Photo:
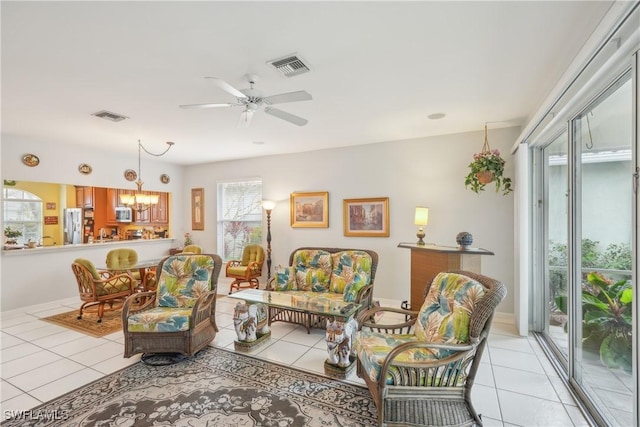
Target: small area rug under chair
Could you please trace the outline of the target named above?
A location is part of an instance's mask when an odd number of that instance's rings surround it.
[[[150,366],[141,362],[109,375],[31,410],[28,415],[4,422],[3,426],[171,426],[203,426],[230,427],[253,426],[330,426],[343,427],[372,426],[377,424],[375,406],[366,388],[214,347],[208,347],[191,358],[185,358],[175,364],[164,366]]]
[[[83,315],[82,319],[77,319],[79,311],[78,309],[72,311],[58,314],[40,319],[55,324],[95,337],[102,337],[122,330],[122,323],[121,318],[122,314],[120,310],[105,310],[101,323],[97,323],[98,318],[95,312],[88,311]]]

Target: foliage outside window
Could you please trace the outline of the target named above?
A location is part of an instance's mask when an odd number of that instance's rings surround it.
[[[24,244],[30,241],[39,242],[42,236],[43,218],[43,204],[41,199],[35,195],[29,192],[14,188],[3,188],[3,215],[4,227],[15,231],[19,231],[21,235],[16,237],[17,244]]]
[[[633,298],[631,278],[632,262],[632,252],[629,244],[615,243],[608,245],[602,253],[598,249],[599,242],[588,239],[582,239],[582,299],[583,347],[598,354],[602,363],[612,369],[619,368],[630,372],[632,364],[632,316],[631,309]],[[550,284],[552,307],[552,312],[567,317],[567,279],[566,275],[567,257],[567,244],[551,242],[549,256]],[[566,331],[566,320],[563,324]]]
[[[243,247],[249,244],[262,244],[262,180],[253,180],[219,183],[217,187],[218,195],[218,247],[223,249],[221,255],[224,261],[235,259],[241,259]]]

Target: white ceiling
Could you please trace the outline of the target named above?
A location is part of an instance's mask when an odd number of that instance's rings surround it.
[[[611,5],[612,1],[380,2],[18,2],[0,2],[2,46],[2,144],[36,141],[94,146],[135,155],[139,138],[150,151],[163,151],[167,140],[177,143],[163,160],[182,165],[355,145],[477,130],[491,121],[490,128],[526,124]],[[234,98],[203,77],[220,77],[239,89],[248,87],[243,77],[248,72],[260,76],[256,88],[266,95],[305,90],[313,95],[313,100],[276,106],[310,121],[302,128],[258,111],[249,129],[236,128],[240,107],[190,110],[177,108],[182,104],[234,102]],[[282,76],[265,62],[296,52],[309,64],[312,72],[291,78]],[[90,116],[101,109],[131,117],[117,123]],[[446,113],[444,120],[428,120],[428,114]]]

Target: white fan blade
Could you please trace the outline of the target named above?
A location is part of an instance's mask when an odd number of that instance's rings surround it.
[[[230,107],[243,105],[242,104],[222,103],[207,103],[203,104],[197,104],[179,105],[180,108],[189,109],[210,108]]]
[[[298,91],[287,93],[274,95],[263,98],[263,101],[267,104],[273,105],[274,104],[312,100],[312,95],[304,91]]]
[[[265,113],[266,113],[284,120],[299,126],[303,126],[307,124],[309,120],[294,115],[281,110],[269,107],[264,108]]]
[[[213,80],[216,85],[223,90],[237,98],[242,98],[242,99],[246,98],[246,95],[244,94],[239,90],[235,88],[229,84],[225,81],[221,79],[213,77],[206,77],[204,78]]]
[[[250,124],[254,114],[254,112],[250,110],[246,109],[241,113],[237,126],[239,128],[248,128]]]

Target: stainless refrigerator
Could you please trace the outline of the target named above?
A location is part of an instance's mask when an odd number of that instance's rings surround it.
[[[83,208],[68,208],[64,210],[64,245],[83,243]]]

